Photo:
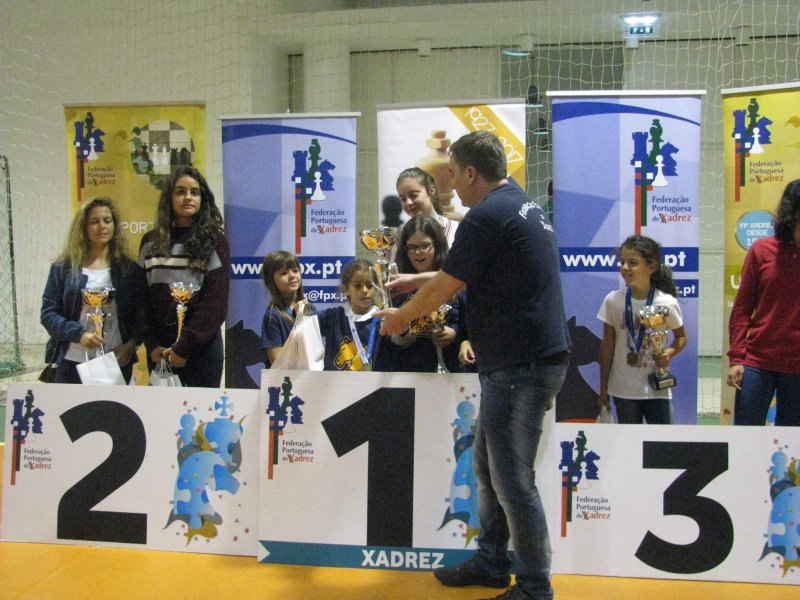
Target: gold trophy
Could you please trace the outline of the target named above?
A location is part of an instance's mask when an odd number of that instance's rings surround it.
[[[105,321],[107,317],[102,308],[108,305],[113,299],[114,288],[109,286],[90,286],[82,289],[82,293],[84,300],[93,310],[86,314],[89,330],[94,332],[97,336],[103,337]],[[99,346],[95,352],[95,356],[101,356],[105,353],[103,347]]]
[[[666,319],[669,313],[669,306],[645,306],[638,314],[641,323],[647,330],[646,337],[649,350],[653,358],[663,353],[668,344],[668,337]],[[654,390],[662,390],[676,385],[677,380],[667,367],[656,367],[654,372],[649,375],[649,383]]]
[[[429,314],[429,320],[433,323],[435,333],[443,332],[447,315],[452,306],[447,304],[443,304],[436,310]],[[438,360],[437,365],[437,373],[441,374],[445,373],[449,373],[444,361],[442,348],[436,347]]]
[[[391,299],[385,284],[398,273],[397,264],[388,262],[387,255],[396,242],[396,229],[391,227],[377,227],[375,228],[362,230],[360,235],[361,241],[365,248],[378,254],[375,266],[370,268],[372,283],[380,293],[381,297],[380,309],[391,307]]]
[[[176,342],[180,338],[188,302],[190,301],[196,292],[200,290],[200,285],[194,283],[180,282],[175,282],[171,284],[171,294],[177,305],[176,309],[178,322]]]

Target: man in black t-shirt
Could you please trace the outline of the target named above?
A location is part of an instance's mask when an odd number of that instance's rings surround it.
[[[480,530],[476,555],[458,566],[437,568],[435,575],[445,586],[481,585],[501,588],[509,585],[511,564],[506,549],[511,538],[517,559],[516,584],[497,598],[512,599],[549,599],[554,596],[550,581],[551,550],[544,511],[535,483],[534,464],[545,412],[551,408],[565,378],[570,344],[563,307],[557,246],[552,227],[542,209],[506,178],[506,155],[498,138],[487,132],[473,132],[462,137],[450,147],[450,169],[461,203],[470,208],[457,230],[454,243],[442,268],[403,307],[381,311],[384,334],[405,332],[409,322],[435,309],[462,288],[466,286],[469,337],[475,352],[481,385],[481,403],[475,439],[473,467],[478,479]],[[403,292],[404,282],[392,287]]]

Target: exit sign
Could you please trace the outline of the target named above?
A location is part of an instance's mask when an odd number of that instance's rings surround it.
[[[653,25],[637,25],[635,26],[629,26],[627,34],[630,36],[651,36],[655,33]]]

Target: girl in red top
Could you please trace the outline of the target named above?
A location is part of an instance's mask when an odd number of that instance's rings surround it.
[[[735,425],[764,425],[773,395],[777,396],[776,426],[800,425],[800,301],[800,179],[788,184],[778,205],[773,235],[756,241],[749,250],[743,266],[740,284],[729,322],[730,348],[728,353],[730,365],[727,377],[727,384],[736,388],[734,420]]]

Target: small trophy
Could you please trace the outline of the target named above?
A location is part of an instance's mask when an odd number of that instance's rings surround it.
[[[391,299],[385,284],[398,273],[397,264],[389,263],[387,257],[389,250],[396,244],[396,229],[389,227],[377,227],[372,229],[362,230],[360,235],[362,243],[366,249],[375,252],[378,256],[375,266],[370,269],[372,282],[376,289],[380,292],[381,298],[380,309],[391,307]]]
[[[429,314],[429,319],[432,323],[434,327],[434,332],[439,333],[444,330],[447,314],[452,307],[447,304],[443,304],[436,310]],[[444,362],[442,348],[436,347],[438,360],[437,367],[437,374],[450,373]]]
[[[176,342],[180,337],[188,302],[192,299],[193,295],[200,289],[200,286],[194,283],[178,282],[171,283],[171,294],[177,305],[176,309],[178,322]]]
[[[663,306],[646,306],[638,313],[641,324],[648,330],[646,336],[651,355],[654,357],[663,353],[668,344],[668,337],[666,319],[669,313],[669,307]],[[649,375],[649,383],[654,390],[662,390],[676,385],[677,381],[667,367],[656,367],[655,371]]]
[[[83,289],[82,293],[84,300],[93,310],[86,315],[89,329],[102,338],[104,330],[104,324],[107,317],[102,308],[108,305],[113,299],[114,288],[109,286],[91,286]],[[101,356],[105,353],[103,347],[99,346],[95,352],[95,356]]]

